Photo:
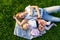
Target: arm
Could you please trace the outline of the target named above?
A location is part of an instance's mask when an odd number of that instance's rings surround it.
[[[40,16],[39,7],[37,6],[31,6],[31,10],[33,8],[35,8],[38,14],[38,18],[40,18]],[[31,14],[32,16],[32,13]]]
[[[24,19],[24,21],[23,19],[21,23],[16,17],[13,17],[20,26],[21,26],[29,20]]]
[[[23,21],[19,24],[22,25],[28,21],[29,20],[26,19],[22,20]]]
[[[30,8],[30,15],[31,17],[33,13],[32,8],[31,6]]]
[[[22,25],[28,21],[25,19],[21,21],[23,22],[20,22],[20,21],[16,19],[16,21],[19,25],[23,26]]]

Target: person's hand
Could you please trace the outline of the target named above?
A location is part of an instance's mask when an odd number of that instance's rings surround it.
[[[22,28],[24,29],[22,30],[27,30],[29,28],[29,24],[25,23]]]
[[[39,18],[40,18],[40,16],[36,17]]]

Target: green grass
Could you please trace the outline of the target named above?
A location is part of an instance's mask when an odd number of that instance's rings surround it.
[[[26,40],[26,39],[19,37],[16,36],[12,33],[14,32],[15,20],[13,18],[13,14],[14,16],[17,12],[24,11],[24,9],[27,5],[31,4],[29,5],[36,5],[43,8],[43,7],[47,7],[56,5],[60,5],[60,0],[0,0],[0,40]],[[56,27],[52,27],[51,30],[47,31],[47,33],[41,37],[39,37],[32,40],[60,40],[60,23],[57,23],[58,26]],[[60,16],[60,14],[57,14],[57,16]],[[59,13],[60,13],[60,12],[59,11]]]

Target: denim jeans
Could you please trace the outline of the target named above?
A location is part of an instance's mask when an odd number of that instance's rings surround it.
[[[40,8],[39,8],[41,11],[41,17],[45,20],[53,22],[60,22],[60,18],[49,15],[50,14],[54,12],[56,12],[60,11],[60,6],[52,6],[52,7]],[[34,16],[37,15],[37,12],[34,12],[32,18],[29,14],[29,12],[26,16],[25,19],[36,19],[38,18]]]
[[[43,8],[43,14],[42,18],[45,20],[53,22],[60,22],[60,18],[49,15],[50,14],[54,12],[56,13],[56,12],[60,11],[60,6],[51,6],[53,7],[49,7]]]

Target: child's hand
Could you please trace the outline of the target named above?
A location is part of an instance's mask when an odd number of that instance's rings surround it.
[[[25,23],[25,25],[24,23],[22,29],[25,30],[27,30],[29,28],[29,24]]]

